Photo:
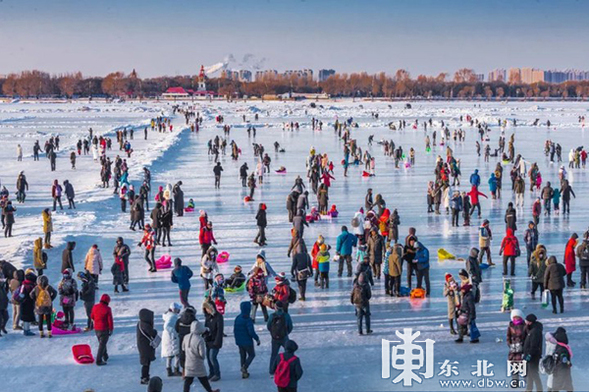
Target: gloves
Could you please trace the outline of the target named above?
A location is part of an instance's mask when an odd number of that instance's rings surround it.
[[[138,247],[141,247],[142,245],[141,241],[139,244],[138,242]]]
[[[260,346],[261,343],[259,339],[257,342],[257,346]]]

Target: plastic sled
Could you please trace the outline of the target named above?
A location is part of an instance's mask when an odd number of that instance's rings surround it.
[[[79,364],[90,364],[94,363],[94,358],[92,354],[91,347],[86,344],[81,344],[72,346],[72,353],[75,361]]]
[[[427,154],[428,153],[431,152],[431,148],[429,147],[427,148],[426,149]]]
[[[410,293],[410,298],[413,299],[424,299],[426,296],[426,291],[422,288],[414,288],[416,289],[412,289]]]
[[[166,254],[162,256],[155,262],[156,266],[156,269],[167,269],[172,267],[172,262],[170,254]]]
[[[338,211],[329,211],[327,214],[327,216],[333,218],[337,218],[339,213]]]
[[[455,256],[444,249],[442,248],[441,247],[438,251],[438,259],[441,260],[455,260],[456,258]]]
[[[247,203],[253,201],[253,200],[250,196],[246,196],[245,198],[244,196],[244,202]]]
[[[225,308],[226,304],[224,301],[216,300],[215,301],[215,306],[217,311],[222,315],[224,315],[225,311]]]
[[[286,169],[278,169],[280,170],[276,170],[274,171],[278,174],[286,174],[287,170],[286,172]]]
[[[480,266],[481,270],[483,270],[489,268],[489,264],[487,263],[481,263]]]
[[[410,289],[406,287],[402,286],[404,287],[401,287],[399,293],[402,297],[406,297],[410,295]]]
[[[364,171],[362,173],[362,177],[372,177],[373,175],[368,172]]]
[[[225,263],[229,261],[230,255],[228,252],[224,251],[220,253],[219,254],[216,259],[217,263]]]
[[[194,210],[194,207],[188,207],[183,210],[188,213],[193,212],[194,212],[195,208]]]
[[[233,288],[226,288],[225,291],[227,293],[233,293],[245,291],[247,283],[247,281],[244,281],[240,286]]]
[[[54,325],[52,327],[52,335],[56,336],[57,335],[69,335],[82,333],[82,329],[78,327],[72,330],[68,330],[60,328]]]
[[[405,163],[405,168],[410,168],[411,166],[412,165],[408,162]]]

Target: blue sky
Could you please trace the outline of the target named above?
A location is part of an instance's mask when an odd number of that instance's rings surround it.
[[[468,67],[485,73],[496,67],[529,66],[544,68],[589,68],[588,23],[589,1],[579,0],[388,0],[75,0],[0,0],[0,74],[27,69],[39,69],[54,73],[79,70],[88,75],[103,75],[114,70],[129,71],[135,67],[142,77],[196,73],[201,64],[209,65],[221,61],[229,54],[240,60],[246,53],[264,61],[264,67],[280,70],[306,68],[332,68],[342,72],[360,71],[393,73],[400,68],[408,69],[412,75],[452,72],[461,67]]]

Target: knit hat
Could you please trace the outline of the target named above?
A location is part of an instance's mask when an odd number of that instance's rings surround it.
[[[275,281],[279,284],[283,283],[286,279],[286,274],[284,272],[280,272],[275,278]]]
[[[257,258],[260,258],[264,260],[265,261],[266,259],[265,250],[261,250],[257,255]]]
[[[518,317],[522,319],[522,321],[525,317],[522,311],[518,309],[513,309],[511,312],[510,319],[513,321],[515,317]]]
[[[532,314],[528,314],[525,319],[527,321],[531,323],[533,323],[537,321],[537,319],[536,315]]]
[[[175,312],[175,313],[179,313],[182,308],[183,307],[179,304],[175,302],[174,302],[169,305],[169,309]]]
[[[458,274],[458,275],[462,277],[469,278],[469,274],[468,273],[465,269],[461,269]]]
[[[327,250],[327,246],[326,244],[322,244],[320,247],[321,252],[322,251],[326,251]]]
[[[453,277],[452,274],[448,273],[446,273],[445,276],[445,281],[447,282]]]
[[[238,265],[234,268],[234,272],[237,273],[242,271],[242,267],[239,265]]]

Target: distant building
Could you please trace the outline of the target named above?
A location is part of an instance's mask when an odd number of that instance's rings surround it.
[[[335,75],[335,70],[331,69],[320,69],[318,73],[318,81],[321,82],[322,82],[326,80],[331,76]]]
[[[252,80],[252,72],[248,70],[240,70],[239,73],[239,81],[244,82],[251,82]]]
[[[508,82],[512,84],[519,83],[521,83],[522,79],[521,74],[521,70],[518,68],[510,68],[508,72]]]
[[[484,80],[484,74],[475,74],[476,80],[479,82],[483,82]]]
[[[283,75],[287,77],[293,76],[293,75],[301,78],[305,78],[311,80],[313,79],[313,71],[310,69],[304,69],[302,70],[289,70],[285,71]]]
[[[489,82],[506,82],[507,80],[507,73],[505,69],[496,69],[489,72],[488,79]]]
[[[162,95],[163,98],[172,99],[181,98],[185,98],[189,97],[189,93],[182,87],[170,87]]]
[[[200,93],[208,91],[207,90],[206,81],[206,77],[204,69],[204,65],[201,65],[201,67],[198,78],[198,84],[197,93],[200,92]]]
[[[258,80],[260,80],[264,78],[271,78],[273,79],[277,77],[278,75],[278,71],[274,70],[265,70],[263,71],[257,71],[255,75],[255,79]]]

